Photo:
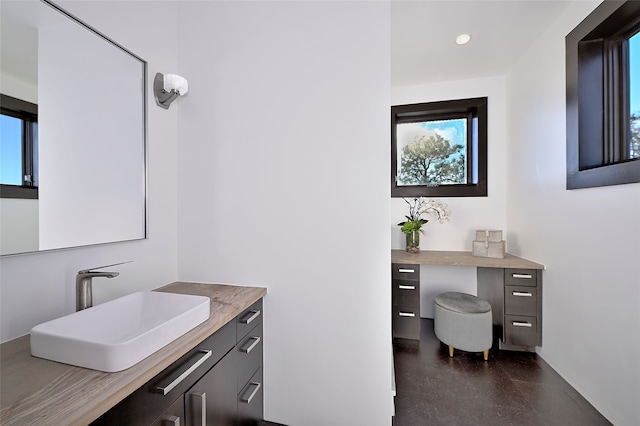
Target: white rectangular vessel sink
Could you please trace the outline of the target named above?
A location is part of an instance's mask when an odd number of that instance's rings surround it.
[[[127,369],[208,319],[210,314],[210,301],[209,297],[149,291],[135,293],[62,317],[35,326],[31,331],[31,352],[34,356],[73,365],[106,372],[115,372]]]

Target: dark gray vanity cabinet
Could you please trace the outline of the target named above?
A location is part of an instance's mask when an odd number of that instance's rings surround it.
[[[419,340],[420,336],[420,264],[404,264],[392,263],[392,332],[394,338],[401,338]]]
[[[94,422],[93,425],[103,425],[202,426],[206,425],[229,426],[255,424],[263,418],[262,343],[262,298],[201,343]]]
[[[233,349],[191,387],[184,395],[186,425],[193,426],[217,425],[224,426],[234,426],[237,418],[236,393],[231,385],[236,379],[236,368]]]
[[[262,300],[259,300],[235,318],[235,343],[233,349],[186,392],[184,398],[186,426],[203,426],[208,425],[227,426],[255,424],[263,418],[262,367],[263,358],[262,341],[263,332],[262,323]]]
[[[237,344],[235,348],[238,368],[237,383],[237,393],[238,425],[252,425],[263,418],[263,374],[262,370],[263,344],[262,301],[260,300],[237,317]]]

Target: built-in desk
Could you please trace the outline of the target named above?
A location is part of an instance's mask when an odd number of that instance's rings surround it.
[[[477,295],[492,304],[494,335],[499,337],[499,349],[534,351],[536,346],[542,346],[542,271],[545,266],[507,253],[504,258],[493,258],[473,256],[469,251],[434,251],[426,250],[414,255],[403,250],[392,250],[393,335],[397,338],[418,339],[420,330],[420,265],[469,266],[477,268]]]

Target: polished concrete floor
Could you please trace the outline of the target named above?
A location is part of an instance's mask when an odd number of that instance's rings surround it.
[[[492,350],[486,363],[481,354],[456,351],[453,358],[449,358],[447,348],[438,341],[433,332],[433,320],[421,319],[421,341],[394,339],[394,359],[396,383],[395,412],[392,426],[439,425],[492,425],[559,425],[566,426],[607,425],[611,424],[545,362],[533,353]]]

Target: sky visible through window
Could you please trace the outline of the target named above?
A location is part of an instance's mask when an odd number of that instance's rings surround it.
[[[0,115],[0,139],[1,143],[0,150],[0,183],[12,185],[22,185],[22,120],[12,117],[4,115]]]
[[[455,119],[453,120],[427,121],[419,123],[423,129],[435,131],[452,144],[459,144],[465,146],[466,144],[466,120],[462,119]]]
[[[630,78],[630,112],[640,112],[640,32],[629,39],[630,63],[630,68],[629,72]]]

